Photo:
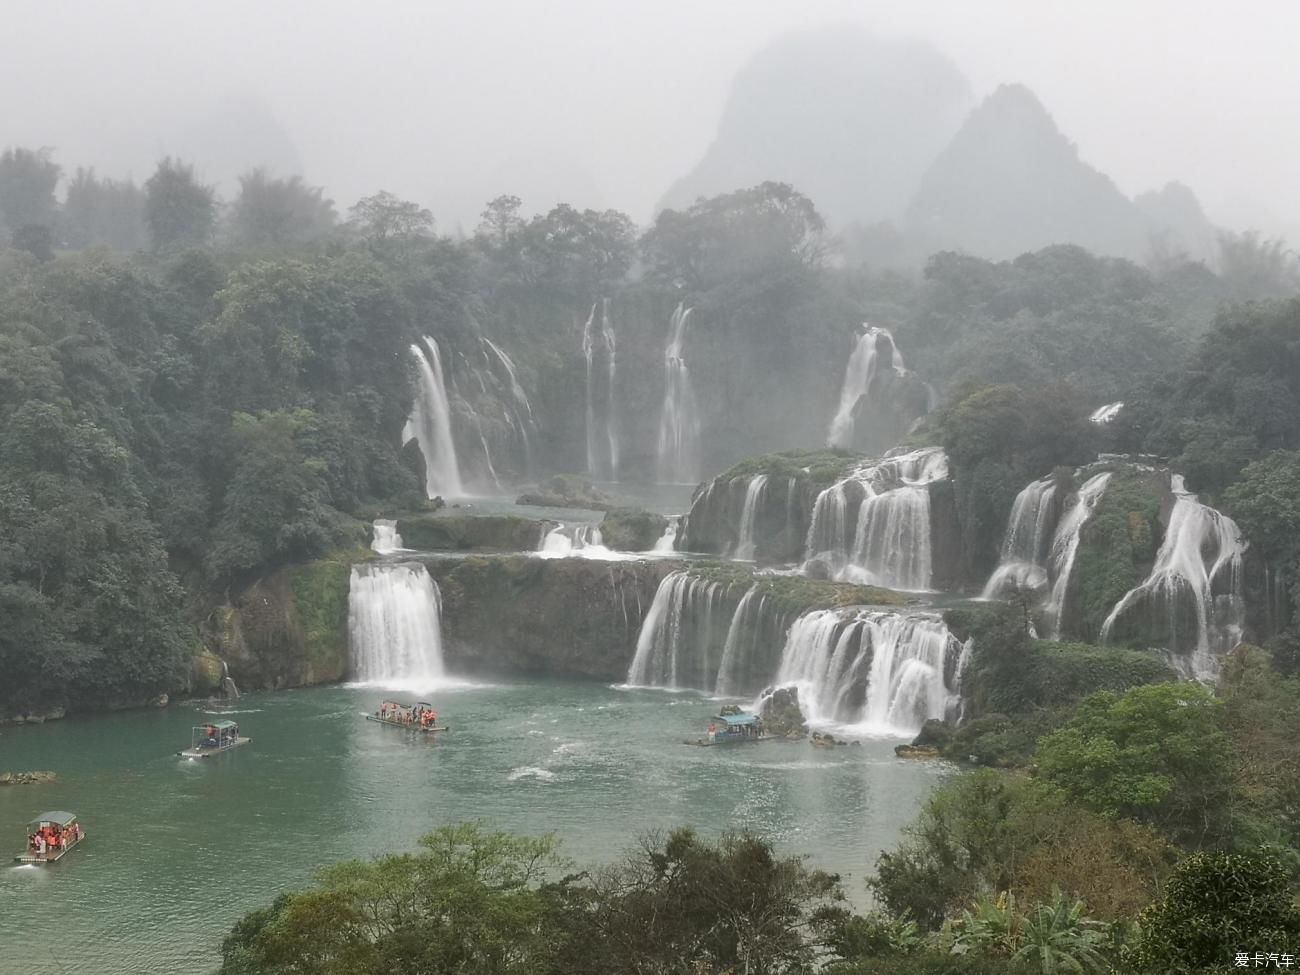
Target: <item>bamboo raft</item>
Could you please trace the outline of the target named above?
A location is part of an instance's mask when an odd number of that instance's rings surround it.
[[[382,718],[372,714],[365,715],[366,720],[419,733],[429,733],[449,731],[449,726],[421,726],[416,723],[408,722],[386,718]]]
[[[48,852],[43,854],[27,851],[14,857],[15,862],[26,864],[45,864],[57,862],[78,846],[85,840],[85,834],[83,830],[79,838],[53,853]]]
[[[687,739],[683,740],[683,744],[698,747],[709,747],[742,744],[748,744],[781,739],[783,736],[773,735],[764,735],[753,737],[734,737],[726,739],[712,741],[701,738],[693,740]]]
[[[251,743],[251,737],[240,737],[229,743],[218,747],[193,747],[181,750],[177,754],[178,756],[193,759],[205,759],[217,754],[221,754],[243,745]]]

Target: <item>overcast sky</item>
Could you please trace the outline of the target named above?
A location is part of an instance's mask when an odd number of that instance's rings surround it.
[[[381,187],[432,206],[443,230],[472,229],[485,198],[512,191],[537,210],[563,199],[579,206],[618,207],[644,223],[668,185],[697,161],[710,141],[732,78],[744,61],[785,31],[850,21],[887,36],[923,36],[954,60],[982,97],[1002,82],[1022,81],[1037,93],[1084,159],[1112,176],[1129,195],[1179,178],[1196,190],[1213,221],[1236,228],[1259,227],[1300,240],[1300,2],[1175,0],[898,0],[894,2],[827,0],[367,0],[2,0],[0,36],[0,144],[51,145],[65,168],[94,163],[101,174],[146,177],[160,152],[202,150],[211,180],[242,168],[253,145],[281,171],[298,168],[345,207]],[[229,119],[265,116],[245,134],[230,131]]]

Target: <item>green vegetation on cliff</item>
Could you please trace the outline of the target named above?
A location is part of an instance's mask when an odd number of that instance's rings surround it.
[[[302,634],[302,645],[306,664],[305,683],[314,683],[341,679],[346,674],[348,663],[347,619],[349,582],[352,559],[337,557],[292,567],[289,571],[289,581]]]
[[[459,515],[448,509],[447,513],[435,515],[423,515],[398,518],[396,530],[403,540],[404,547],[421,551],[488,551],[515,552],[535,550],[543,534],[553,524],[511,515]]]
[[[692,563],[688,569],[689,574],[700,579],[742,589],[755,586],[767,596],[772,606],[782,612],[795,614],[814,609],[826,609],[850,606],[902,606],[908,603],[908,597],[895,591],[873,587],[815,580],[800,576],[755,575],[750,567],[733,563]]]
[[[1090,519],[1081,532],[1073,576],[1078,586],[1078,619],[1071,621],[1071,630],[1087,639],[1096,639],[1109,612],[1127,593],[1145,578],[1154,560],[1161,531],[1159,519],[1161,497],[1167,490],[1156,475],[1121,469],[1113,473]]]
[[[832,448],[783,451],[747,458],[735,464],[717,477],[719,481],[749,478],[763,473],[774,478],[791,478],[809,480],[819,491],[848,475],[864,458],[854,452]]]
[[[599,526],[604,544],[611,549],[638,552],[649,551],[667,528],[668,520],[665,516],[634,508],[616,508],[608,511]]]

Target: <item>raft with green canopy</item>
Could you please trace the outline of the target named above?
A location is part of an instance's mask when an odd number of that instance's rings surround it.
[[[181,750],[177,754],[181,757],[192,759],[204,759],[220,754],[251,742],[251,738],[241,736],[237,722],[223,720],[192,727],[192,740],[190,748]]]
[[[19,863],[39,865],[57,862],[84,840],[85,834],[74,813],[63,811],[52,811],[41,814],[27,825],[27,844],[24,852],[14,857]]]

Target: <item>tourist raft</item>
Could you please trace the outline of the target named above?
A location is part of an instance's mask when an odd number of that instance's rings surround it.
[[[191,759],[205,759],[251,742],[251,738],[240,736],[238,725],[232,721],[217,721],[192,728],[192,740],[191,747],[178,752],[179,756]]]
[[[421,733],[435,733],[449,730],[448,726],[437,725],[437,713],[428,702],[418,702],[412,706],[390,701],[383,701],[375,713],[365,715],[366,719],[383,724]]]
[[[44,864],[57,862],[84,840],[85,834],[74,813],[63,811],[45,812],[27,825],[27,846],[24,852],[15,857],[16,861],[27,864]]]
[[[712,718],[705,737],[684,741],[688,745],[706,747],[730,744],[753,743],[773,739],[779,736],[764,733],[762,720],[759,716],[743,711],[733,706],[722,708],[722,712]]]

